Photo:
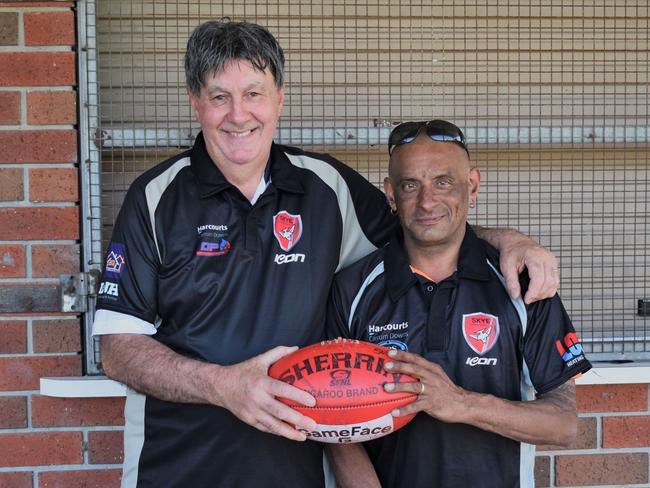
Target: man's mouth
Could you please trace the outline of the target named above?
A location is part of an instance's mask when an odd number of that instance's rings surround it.
[[[418,216],[416,220],[419,223],[425,225],[430,225],[435,224],[441,221],[446,216],[443,214],[434,214],[430,215]]]
[[[250,129],[241,131],[230,131],[226,130],[224,131],[228,136],[236,138],[243,138],[248,136],[254,133],[257,129],[258,128],[254,128]]]

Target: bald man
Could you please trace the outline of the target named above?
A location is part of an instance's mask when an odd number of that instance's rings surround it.
[[[557,295],[528,305],[520,298],[509,297],[499,265],[499,252],[485,241],[478,238],[466,221],[469,208],[476,206],[480,185],[480,171],[471,163],[463,132],[450,122],[435,120],[402,124],[393,130],[389,139],[390,167],[384,186],[392,211],[398,215],[401,226],[388,244],[337,274],[328,305],[328,336],[359,339],[394,348],[390,353],[394,361],[385,365],[390,372],[409,374],[419,381],[404,384],[386,383],[385,388],[388,392],[409,391],[418,394],[416,402],[392,412],[395,417],[418,413],[407,426],[388,436],[359,445],[335,446],[329,452],[340,486],[427,486],[534,487],[534,444],[571,445],[577,433],[574,377],[590,369],[570,320]],[[529,282],[526,273],[519,276],[522,290],[526,290]]]

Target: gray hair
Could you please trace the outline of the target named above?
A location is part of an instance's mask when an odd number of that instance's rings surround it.
[[[198,95],[205,84],[205,78],[208,73],[216,73],[222,70],[228,62],[235,60],[248,60],[256,70],[263,71],[269,68],[273,76],[277,87],[282,87],[284,79],[284,57],[283,50],[270,32],[264,27],[254,23],[230,21],[227,17],[218,21],[208,21],[195,28],[188,40],[185,61],[186,84],[191,94]]]

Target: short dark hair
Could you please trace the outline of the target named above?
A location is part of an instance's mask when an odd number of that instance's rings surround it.
[[[230,21],[227,17],[218,21],[209,21],[201,24],[193,30],[188,41],[184,64],[188,90],[194,95],[198,95],[205,83],[205,78],[208,73],[216,73],[223,69],[228,62],[235,60],[248,60],[256,70],[265,71],[268,67],[273,76],[277,87],[282,87],[284,79],[284,53],[274,36],[263,26],[254,23]]]

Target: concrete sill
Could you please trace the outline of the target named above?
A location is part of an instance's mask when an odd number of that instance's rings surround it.
[[[81,377],[48,377],[40,378],[40,394],[46,396],[71,398],[75,397],[80,398],[85,397],[89,398],[96,397],[122,397],[126,396],[126,386],[120,383],[110,379],[105,376],[83,376]]]
[[[85,376],[83,377],[53,377],[40,379],[40,394],[45,396],[58,397],[121,397],[126,395],[126,386],[104,376]],[[595,363],[593,369],[575,381],[579,385],[616,384],[629,384],[650,383],[650,363],[629,363],[618,365],[607,363]]]

